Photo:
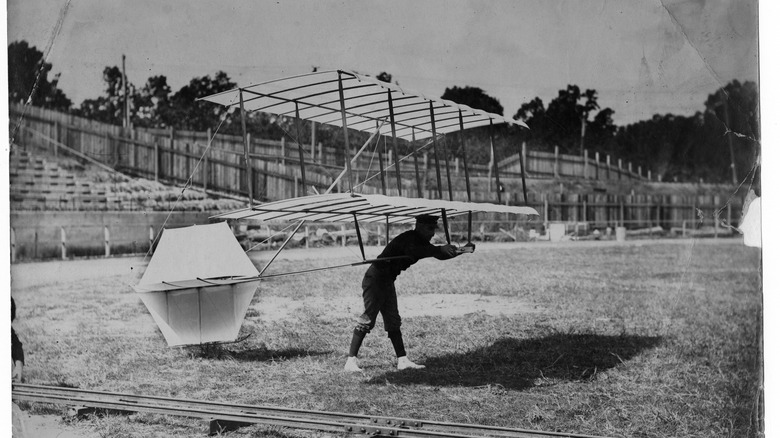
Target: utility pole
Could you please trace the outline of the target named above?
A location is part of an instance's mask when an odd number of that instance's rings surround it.
[[[125,69],[125,61],[126,57],[123,53],[122,58],[122,74],[124,94],[124,115],[123,126],[128,129],[130,125],[129,107],[128,84]]]

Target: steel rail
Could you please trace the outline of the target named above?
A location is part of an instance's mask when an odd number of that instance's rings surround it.
[[[14,384],[12,388],[12,400],[58,404],[134,412],[141,412],[252,424],[263,424],[293,428],[389,437],[430,438],[452,437],[457,438],[491,437],[512,438],[600,438],[588,435],[518,429],[513,428],[433,421],[403,418],[285,408],[261,405],[246,405],[152,396],[144,396],[131,394],[27,384]]]

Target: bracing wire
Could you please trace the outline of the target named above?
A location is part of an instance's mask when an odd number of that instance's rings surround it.
[[[144,257],[143,261],[146,262],[155,244],[159,241],[162,231],[170,218],[175,208],[181,200],[186,190],[192,186],[193,177],[197,171],[199,167],[210,148],[214,139],[227,118],[230,110],[226,110],[222,116],[219,124],[212,135],[208,140],[207,144],[203,152],[199,158],[191,173],[185,182],[179,194],[170,209],[163,223],[157,233],[155,233],[155,237]]]
[[[267,237],[267,238],[246,250],[245,252],[247,253],[257,247],[265,244],[269,241],[275,237],[284,233],[291,228],[297,224],[293,223],[279,231]]]
[[[410,153],[398,159],[399,163],[405,160],[414,154],[425,149],[432,144],[434,140],[430,139],[429,141],[419,147],[415,149]],[[358,188],[366,184],[371,180],[375,178],[379,175],[378,171],[371,176],[366,178],[363,182],[356,185],[352,188],[354,189]],[[395,166],[395,163],[391,162],[385,170],[387,171]],[[443,136],[438,136],[439,138],[443,138]]]

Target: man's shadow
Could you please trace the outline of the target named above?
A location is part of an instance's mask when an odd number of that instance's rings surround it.
[[[453,353],[432,357],[424,361],[425,369],[388,372],[370,379],[369,384],[419,384],[437,386],[473,386],[500,385],[507,389],[519,390],[535,386],[551,385],[562,380],[571,381],[581,381],[595,378],[597,374],[629,360],[643,351],[657,346],[663,338],[624,335],[612,336],[589,334],[555,334],[544,338],[532,339],[501,338],[492,344],[463,353]]]

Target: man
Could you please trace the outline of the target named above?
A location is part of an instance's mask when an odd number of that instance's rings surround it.
[[[399,235],[389,242],[377,259],[392,258],[386,261],[376,261],[370,265],[362,281],[364,308],[364,312],[358,319],[358,324],[354,329],[348,358],[344,367],[346,371],[355,372],[362,371],[357,362],[357,356],[364,338],[374,327],[378,313],[382,314],[385,329],[391,341],[398,359],[397,366],[398,370],[424,368],[424,366],[416,364],[407,358],[400,329],[401,325],[401,318],[398,311],[397,298],[394,282],[398,275],[422,258],[434,257],[440,260],[450,259],[462,253],[454,245],[435,246],[429,242],[437,229],[437,217],[428,215],[417,216],[415,228]],[[473,243],[469,249],[473,251]]]
[[[19,383],[23,382],[24,355],[23,346],[12,326],[11,331],[12,359],[12,380]],[[15,301],[11,297],[11,317],[12,323],[15,319],[16,310]]]

